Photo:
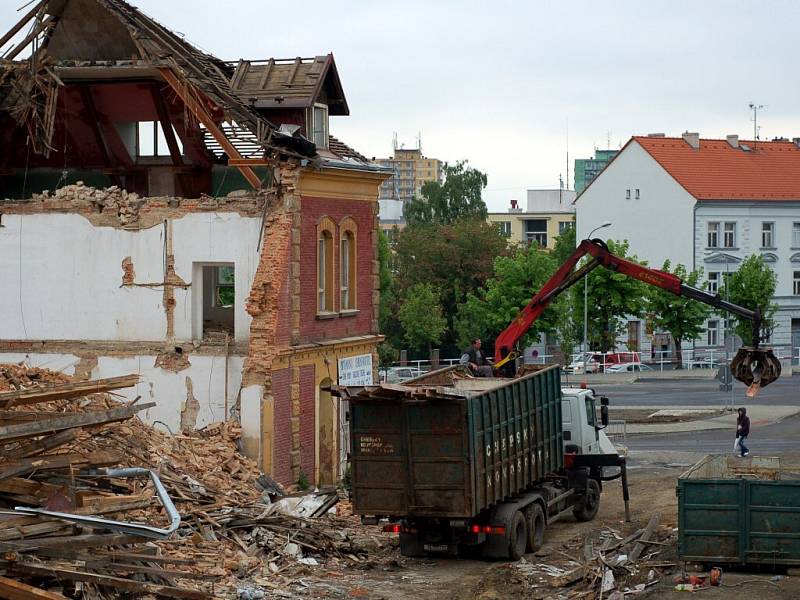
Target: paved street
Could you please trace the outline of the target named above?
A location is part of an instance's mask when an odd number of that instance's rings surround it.
[[[590,384],[598,393],[609,396],[612,406],[687,406],[720,407],[730,405],[732,393],[719,391],[719,382],[714,379],[694,379],[690,380],[670,379],[657,381],[642,381],[634,383],[612,384],[594,383]],[[745,385],[736,382],[733,391],[734,405],[764,404],[785,405],[800,403],[800,376],[791,376],[787,374],[760,391],[755,399],[745,397]]]

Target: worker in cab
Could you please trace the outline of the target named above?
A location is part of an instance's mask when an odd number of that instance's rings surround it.
[[[473,339],[471,344],[462,354],[460,361],[461,365],[466,365],[472,374],[477,377],[493,377],[493,368],[491,364],[488,360],[485,353],[481,348],[482,343],[480,338]]]

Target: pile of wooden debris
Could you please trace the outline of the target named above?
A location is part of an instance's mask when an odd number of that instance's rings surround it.
[[[564,588],[564,598],[593,600],[599,598],[610,600],[620,600],[641,594],[656,584],[676,567],[674,552],[674,532],[668,528],[659,528],[660,515],[653,515],[647,525],[626,536],[609,528],[604,528],[595,534],[583,540],[583,556],[573,556],[557,550],[559,557],[549,555],[540,559],[547,562],[533,563],[523,559],[514,565],[519,570],[526,574],[532,588]],[[581,540],[573,540],[567,547],[581,546]]]
[[[243,579],[274,577],[327,560],[364,562],[368,554],[350,532],[354,523],[327,513],[339,501],[335,490],[284,498],[281,487],[260,474],[255,463],[237,452],[239,425],[230,422],[212,425],[200,431],[173,436],[145,424],[134,415],[155,403],[122,403],[113,398],[113,390],[134,386],[139,378],[135,375],[92,381],[74,381],[62,374],[16,365],[0,365],[0,523],[0,597],[37,593],[36,598],[139,596],[144,594],[180,598],[205,598],[232,595]]]

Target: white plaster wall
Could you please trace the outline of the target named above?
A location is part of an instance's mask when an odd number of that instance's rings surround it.
[[[158,225],[145,230],[131,231],[109,227],[95,227],[83,216],[72,214],[4,215],[0,238],[0,339],[138,341],[163,341],[167,333],[162,287],[122,287],[122,260],[131,256],[137,284],[162,283],[164,278],[164,225]],[[245,310],[245,301],[250,289],[258,260],[257,248],[260,220],[231,213],[191,214],[171,222],[176,273],[187,283],[193,283],[193,265],[201,263],[234,263],[236,271],[235,339],[240,342],[248,340],[250,319]],[[175,333],[177,340],[191,340],[193,336],[193,297],[195,290],[176,288]],[[197,307],[201,309],[202,291],[199,287]]]
[[[188,340],[194,338],[202,323],[202,289],[196,275],[202,273],[201,264],[233,263],[235,268],[235,291],[236,295],[234,321],[236,342],[249,340],[250,317],[245,310],[245,301],[251,288],[259,258],[257,247],[261,222],[259,218],[243,217],[235,213],[199,213],[188,215],[173,222],[173,246],[176,273],[187,283],[192,282],[192,289],[176,290],[175,333],[177,339]]]
[[[80,363],[80,358],[71,354],[37,354],[15,353],[0,353],[0,364],[16,364],[23,363],[29,367],[44,368],[71,376],[75,374],[75,367]]]
[[[594,238],[628,240],[630,244],[630,252],[647,261],[650,267],[660,268],[665,259],[688,266],[692,265],[693,235],[693,208],[695,201],[637,142],[632,141],[577,199],[576,224],[577,241],[586,238],[590,231],[608,220],[613,225],[596,232]],[[631,200],[626,199],[626,189],[631,189]],[[634,199],[637,187],[640,191],[640,200]]]
[[[262,455],[261,448],[261,423],[262,419],[261,410],[261,406],[263,394],[263,386],[259,385],[252,385],[243,388],[241,392],[240,415],[242,426],[242,435],[245,451],[253,458],[260,460]]]
[[[201,428],[211,423],[225,420],[225,356],[203,356],[192,354],[188,356],[191,366],[177,373],[154,366],[156,357],[148,355],[129,357],[100,357],[91,374],[92,380],[135,373],[141,376],[141,382],[135,387],[117,391],[129,401],[141,395],[141,402],[156,402],[157,406],[140,413],[141,418],[150,423],[158,420],[165,424],[174,432],[180,431],[181,411],[185,408],[187,397],[187,377],[191,382],[193,394],[200,405],[195,428]],[[244,357],[230,356],[228,360],[228,407],[235,405],[241,384]]]

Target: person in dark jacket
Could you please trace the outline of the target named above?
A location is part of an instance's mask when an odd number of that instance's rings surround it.
[[[467,366],[472,374],[478,377],[493,377],[493,368],[487,359],[485,353],[481,348],[482,343],[480,339],[476,338],[472,342],[470,346],[462,353],[460,363]]]
[[[749,450],[745,445],[745,440],[749,434],[750,426],[750,420],[746,413],[746,408],[742,407],[738,409],[736,441],[734,447],[734,451],[739,451],[741,457],[749,456]]]

